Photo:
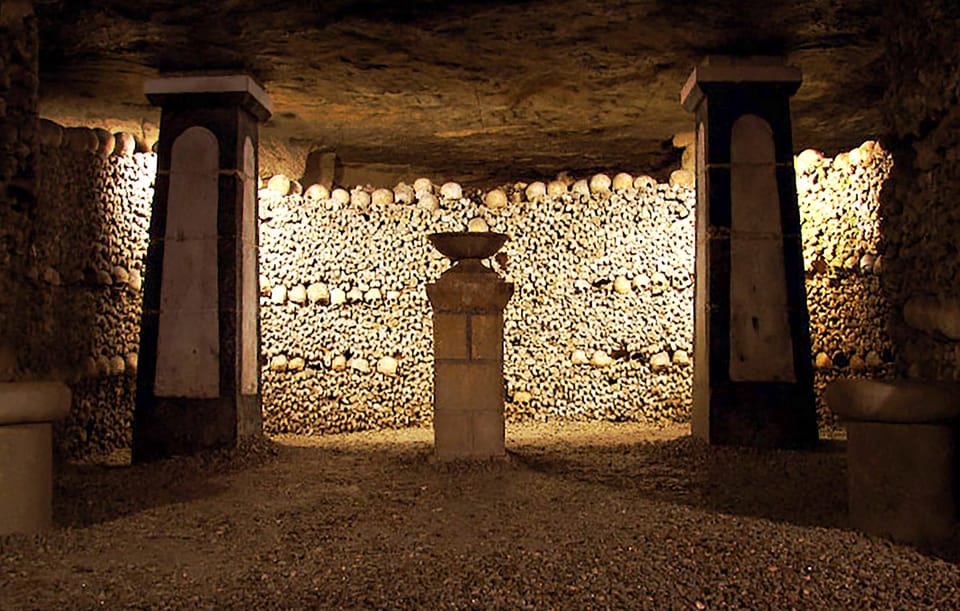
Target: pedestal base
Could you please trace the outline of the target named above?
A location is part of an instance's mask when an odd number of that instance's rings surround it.
[[[46,422],[0,426],[0,495],[0,535],[15,533],[34,533],[52,527],[52,452],[51,425]]]
[[[848,422],[847,462],[848,476],[848,501],[851,521],[856,528],[868,533],[912,543],[934,542],[948,538],[955,528],[958,508],[957,426],[938,424],[911,424],[868,422]]]
[[[176,455],[188,455],[207,450],[235,447],[241,440],[258,437],[262,434],[260,400],[259,395],[248,395],[232,400],[228,398],[210,399],[176,399],[154,398],[151,409],[141,409],[134,413],[134,426],[133,461],[137,463],[157,460]]]
[[[435,447],[435,457],[441,461],[468,459],[492,459],[506,457],[504,438],[505,434],[503,411],[490,411],[444,410],[435,412],[434,419]]]
[[[810,390],[795,384],[773,383],[735,383],[722,388],[712,389],[707,397],[701,397],[696,392],[693,410],[692,432],[696,436],[714,445],[730,445],[744,447],[792,449],[808,448],[816,445],[818,438],[814,397]]]
[[[71,403],[71,393],[66,385],[54,382],[0,383],[0,535],[14,533],[33,533],[52,526],[52,443],[51,422],[66,417]]]
[[[827,388],[825,398],[830,408],[844,419],[847,429],[848,502],[851,521],[855,527],[869,533],[913,543],[926,543],[944,540],[954,532],[960,506],[960,392],[960,384],[909,381],[838,380]]]

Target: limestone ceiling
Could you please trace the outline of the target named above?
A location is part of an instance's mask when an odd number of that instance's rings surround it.
[[[292,144],[292,149],[333,148],[347,163],[378,163],[431,169],[435,175],[479,183],[551,176],[564,169],[580,174],[597,169],[653,172],[663,176],[680,158],[668,142],[674,133],[692,128],[692,117],[680,108],[677,96],[692,66],[709,53],[783,53],[804,71],[805,81],[794,102],[795,146],[835,151],[879,134],[882,128],[877,107],[883,88],[882,51],[878,3],[867,0],[796,0],[785,3],[762,0],[627,0],[606,2],[586,0],[428,0],[406,1],[336,0],[183,2],[167,0],[102,0],[82,3],[65,0],[36,0],[41,27],[41,109],[46,116],[68,120],[141,122],[158,118],[142,97],[142,81],[159,73],[193,70],[246,70],[263,83],[278,110],[263,132],[268,142]]]

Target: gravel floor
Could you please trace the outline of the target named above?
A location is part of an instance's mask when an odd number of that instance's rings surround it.
[[[632,423],[512,426],[508,431],[509,462],[462,465],[435,464],[429,458],[432,432],[422,429],[313,438],[285,437],[239,450],[131,467],[114,455],[112,464],[62,466],[57,476],[55,509],[60,528],[44,535],[0,537],[0,609],[145,608],[534,608],[539,609],[646,608],[960,608],[960,546],[957,539],[935,550],[917,550],[850,531],[845,513],[843,440],[830,441],[814,452],[766,452],[708,447],[686,435],[685,427],[653,429]]]

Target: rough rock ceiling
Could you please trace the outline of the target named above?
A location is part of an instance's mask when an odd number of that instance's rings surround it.
[[[783,3],[766,0],[628,0],[603,2],[586,0],[383,0],[227,0],[207,2],[103,0],[82,3],[65,0],[36,0],[41,26],[41,108],[44,115],[65,120],[158,120],[142,95],[143,80],[161,73],[195,70],[245,70],[261,81],[275,101],[277,113],[263,131],[268,146],[302,152],[314,148],[334,149],[346,163],[378,163],[429,169],[436,175],[480,184],[553,175],[563,169],[579,175],[599,168],[665,174],[680,158],[668,141],[675,132],[692,129],[692,117],[679,107],[678,94],[692,67],[710,53],[781,53],[804,71],[805,81],[794,101],[795,148],[816,147],[831,153],[882,132],[877,106],[883,90],[881,13],[872,0],[799,0]]]

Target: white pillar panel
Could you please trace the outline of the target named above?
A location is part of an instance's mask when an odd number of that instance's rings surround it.
[[[731,132],[730,356],[729,374],[731,381],[796,382],[789,320],[779,192],[777,182],[775,148],[772,128],[763,118],[747,114],[736,120]]]
[[[219,396],[219,348],[217,218],[219,194],[219,145],[215,135],[203,127],[190,127],[173,142],[164,241],[157,350],[157,359],[154,392],[156,396],[198,398],[214,398]]]

